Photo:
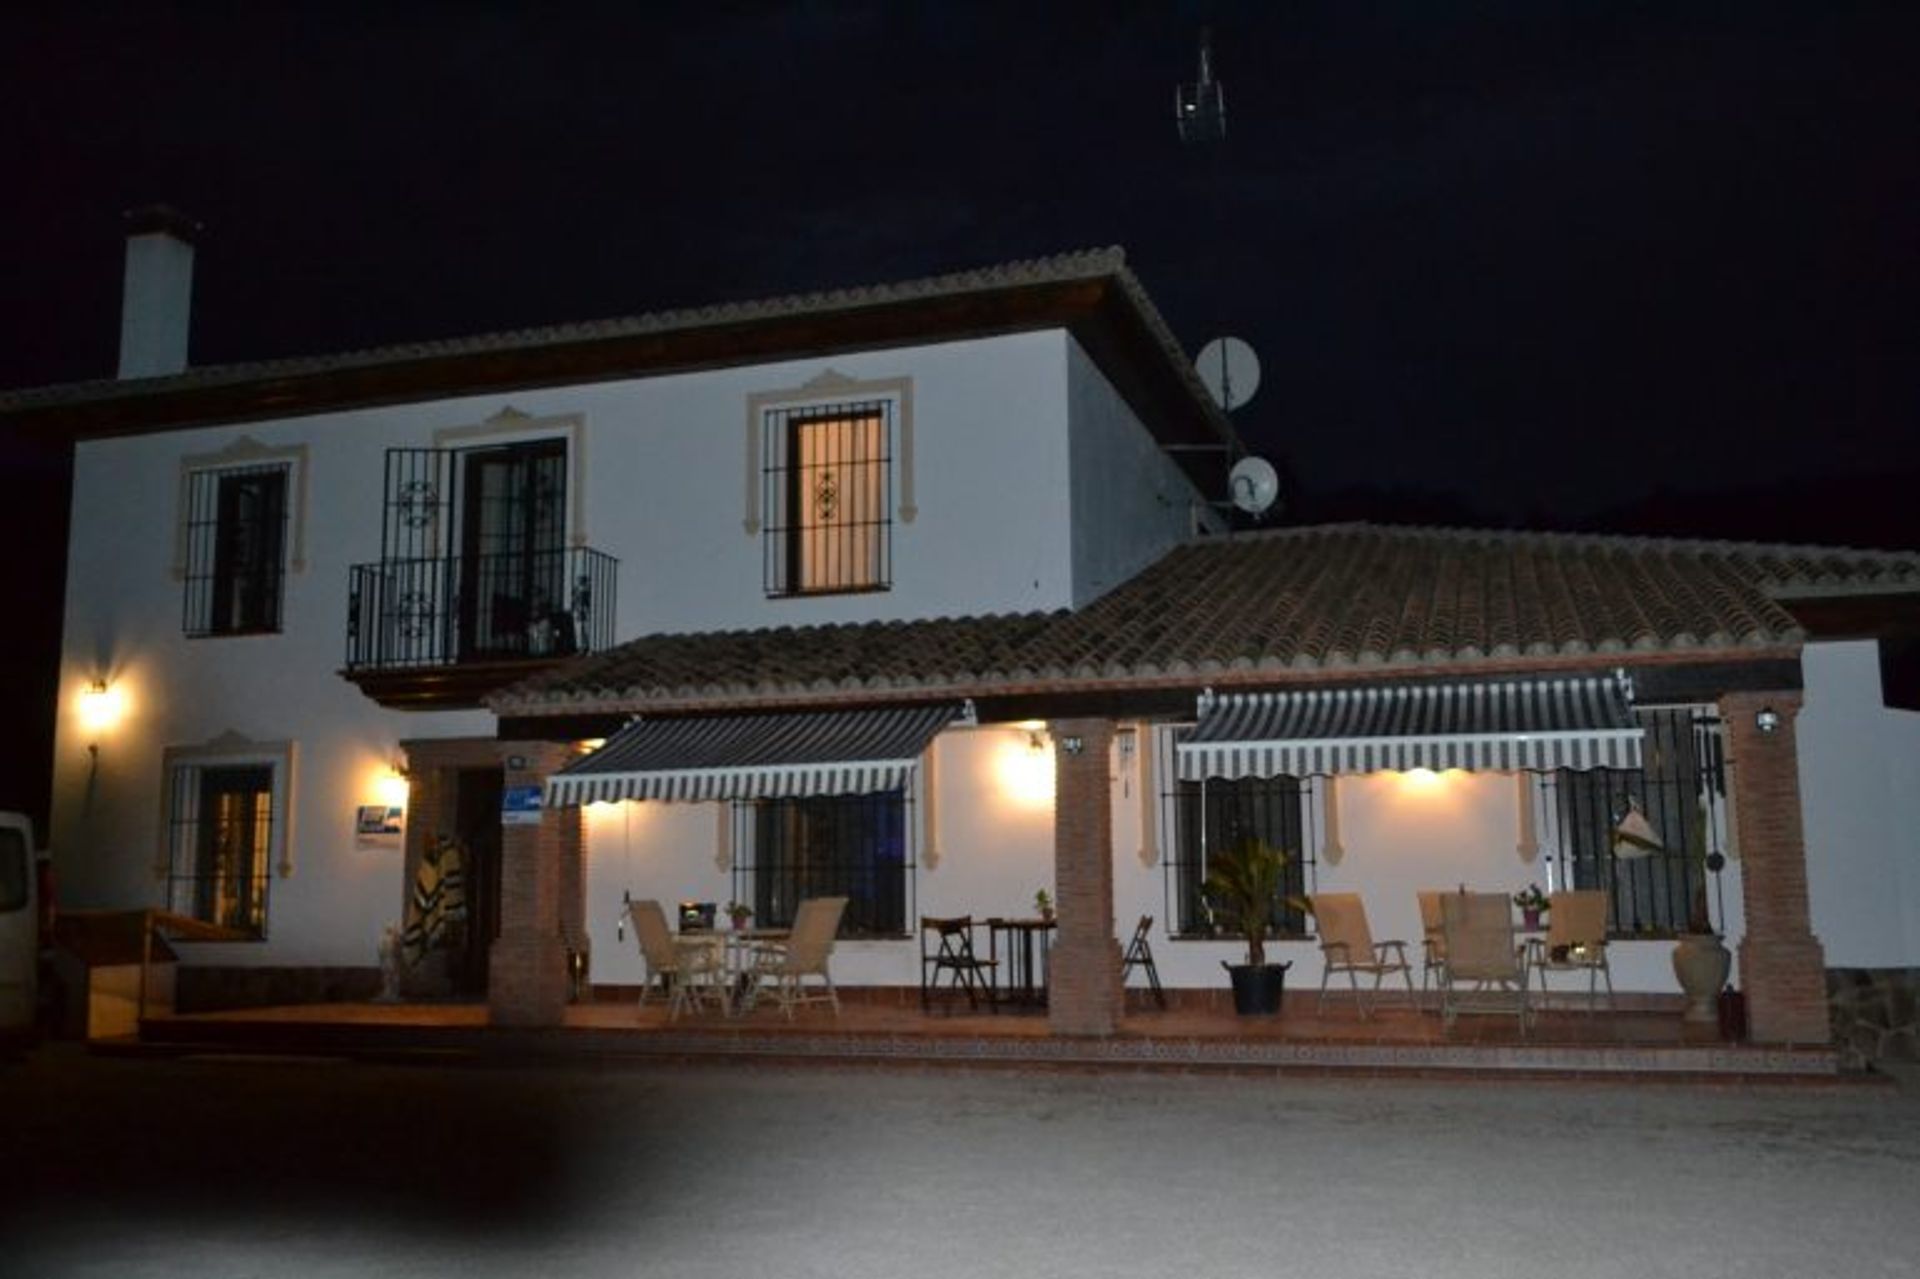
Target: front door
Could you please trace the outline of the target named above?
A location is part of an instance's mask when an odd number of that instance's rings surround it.
[[[457,835],[468,856],[464,872],[467,895],[467,914],[464,940],[449,957],[449,975],[455,996],[483,997],[487,994],[490,947],[500,931],[501,811],[504,787],[503,771],[497,768],[462,768],[455,773],[455,823]]]

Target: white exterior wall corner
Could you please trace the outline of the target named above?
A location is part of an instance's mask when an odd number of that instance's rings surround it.
[[[1156,443],[1151,434],[1077,341],[1068,338],[1068,394],[1070,427],[1069,500],[1072,514],[1073,604],[1076,608],[1098,598],[1190,536],[1194,505],[1206,502],[1179,465]]]
[[[1877,645],[1873,640],[1809,644],[1803,651],[1804,703],[1796,724],[1812,926],[1830,968],[1902,968],[1920,965],[1920,713],[1886,708],[1882,699]]]

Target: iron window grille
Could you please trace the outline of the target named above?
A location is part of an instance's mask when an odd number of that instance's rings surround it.
[[[269,863],[275,840],[274,767],[267,763],[209,765],[181,764],[170,770],[167,900],[170,911],[261,939],[266,936]]]
[[[753,906],[755,926],[777,928],[790,927],[800,902],[810,897],[845,896],[849,899],[840,930],[841,937],[905,937],[909,932],[916,862],[911,801],[903,790],[853,795],[794,797],[734,803],[733,808],[735,860],[732,872],[732,898]]]
[[[187,476],[186,551],[184,631],[190,637],[271,633],[281,630],[288,517],[288,464],[197,470]]]
[[[1310,935],[1305,912],[1295,903],[1309,892],[1316,867],[1318,824],[1314,819],[1314,780],[1295,777],[1178,780],[1174,752],[1177,733],[1156,733],[1156,776],[1162,779],[1161,812],[1169,837],[1162,842],[1172,853],[1163,863],[1174,936],[1191,939],[1230,939],[1240,936],[1219,919],[1203,888],[1211,859],[1248,839],[1258,839],[1289,854],[1282,884],[1268,917],[1271,936],[1300,939]]]
[[[1569,888],[1606,890],[1610,904],[1610,933],[1622,937],[1664,937],[1723,920],[1724,902],[1718,899],[1719,875],[1727,850],[1728,765],[1719,718],[1709,710],[1700,708],[1657,708],[1636,712],[1646,732],[1640,769],[1559,770],[1542,778],[1554,846],[1562,863],[1559,874]],[[1614,828],[1631,801],[1642,810],[1663,847],[1651,851],[1615,846]]]
[[[830,405],[768,410],[763,417],[763,561],[765,590],[769,597],[887,590],[891,587],[892,446],[895,430],[895,402],[889,398]]]

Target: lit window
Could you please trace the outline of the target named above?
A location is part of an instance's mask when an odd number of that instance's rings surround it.
[[[765,585],[770,596],[870,591],[890,588],[892,400],[772,411],[765,416]]]

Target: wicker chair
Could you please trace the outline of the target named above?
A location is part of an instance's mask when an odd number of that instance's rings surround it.
[[[634,925],[636,941],[648,970],[639,1001],[644,1005],[654,984],[663,983],[669,1001],[669,1021],[699,1003],[711,1003],[724,1010],[726,1003],[724,958],[704,938],[697,944],[682,944],[669,929],[660,902],[648,899],[629,903],[628,914]]]
[[[1530,966],[1539,976],[1539,991],[1543,998],[1548,992],[1548,972],[1585,972],[1587,976],[1587,1006],[1589,1014],[1595,1011],[1598,981],[1605,978],[1609,1010],[1615,1006],[1607,949],[1608,894],[1601,890],[1569,890],[1552,893],[1549,899],[1548,933],[1545,939],[1530,939]]]
[[[1373,941],[1362,899],[1355,893],[1312,894],[1309,899],[1323,955],[1323,973],[1318,1004],[1323,1010],[1329,982],[1335,974],[1347,974],[1358,1010],[1363,1018],[1370,1016],[1369,1000],[1378,998],[1384,978],[1397,973],[1402,977],[1409,1006],[1416,1001],[1403,940]],[[1363,992],[1358,979],[1363,974],[1373,977],[1372,991]]]
[[[1527,950],[1516,945],[1511,901],[1504,893],[1453,893],[1443,895],[1442,909],[1446,959],[1442,983],[1444,1024],[1450,1029],[1460,1012],[1515,1014],[1523,1035],[1533,1018],[1528,993]]]
[[[836,935],[849,899],[845,896],[804,899],[797,909],[788,938],[764,944],[757,950],[742,1001],[752,1007],[763,987],[790,1020],[796,1007],[811,1003],[829,1003],[837,1019],[840,1009],[829,966]],[[817,976],[820,985],[809,988],[804,979]]]

